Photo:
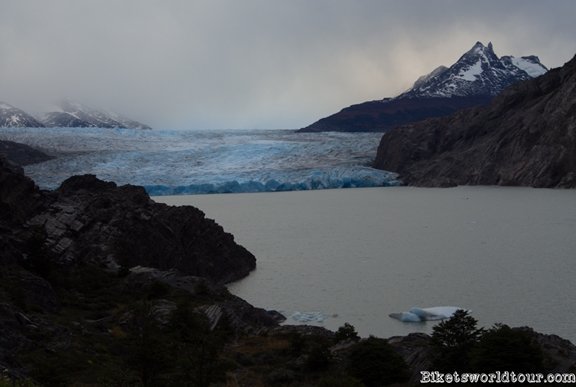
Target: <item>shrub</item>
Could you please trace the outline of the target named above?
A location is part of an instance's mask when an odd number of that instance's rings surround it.
[[[386,340],[373,337],[369,338],[356,344],[351,351],[349,359],[348,372],[363,383],[368,387],[375,386],[381,386],[396,383],[401,383],[409,380],[409,372],[408,367],[401,356],[395,352]]]
[[[356,342],[360,340],[360,338],[358,335],[354,326],[348,323],[346,323],[338,329],[335,334],[335,340],[337,343],[339,342],[351,340]]]
[[[509,371],[520,372],[544,372],[544,355],[540,346],[535,343],[532,335],[528,332],[510,328],[509,326],[497,324],[483,335],[471,353],[471,365],[473,370],[477,372]]]

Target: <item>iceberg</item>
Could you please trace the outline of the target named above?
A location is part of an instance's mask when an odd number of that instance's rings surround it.
[[[407,312],[393,313],[389,314],[389,317],[399,320],[403,322],[418,322],[442,320],[450,318],[458,310],[464,309],[460,307],[448,306],[440,306],[438,307],[434,307],[424,308],[414,307],[410,308]]]
[[[43,189],[55,189],[69,176],[81,174],[93,174],[104,180],[143,186],[151,196],[164,195],[260,192],[391,186],[400,184],[395,173],[370,168],[382,133],[298,133],[286,130],[222,130],[200,131],[110,129],[96,128],[0,128],[0,139],[15,141],[39,148],[58,157],[47,162],[26,166],[24,171]]]
[[[314,323],[319,323],[319,324],[323,323],[326,318],[324,314],[320,312],[301,312],[297,311],[292,313],[289,318],[294,322],[305,324]]]

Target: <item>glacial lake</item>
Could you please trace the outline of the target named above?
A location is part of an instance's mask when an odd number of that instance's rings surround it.
[[[435,322],[405,323],[389,318],[388,313],[407,311],[410,307],[457,306],[470,310],[481,326],[489,327],[498,321],[512,326],[530,326],[540,332],[557,334],[576,343],[576,191],[505,187],[461,187],[444,189],[399,187],[265,193],[154,197],[156,201],[174,205],[195,205],[220,224],[257,257],[257,269],[246,278],[229,286],[230,291],[257,306],[281,311],[289,317],[288,324],[311,318],[311,324],[335,329],[347,322],[353,324],[362,336],[373,335],[387,337],[415,332],[430,332]]]

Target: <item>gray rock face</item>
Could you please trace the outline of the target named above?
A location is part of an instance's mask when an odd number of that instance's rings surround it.
[[[424,186],[479,185],[516,185],[540,187],[576,187],[576,57],[561,68],[552,70],[541,77],[514,85],[495,98],[489,106],[462,111],[448,117],[433,119],[396,128],[383,136],[374,165],[377,168],[397,172],[406,184]]]
[[[129,186],[118,187],[113,183],[101,181],[90,175],[71,177],[57,191],[49,192],[40,191],[31,180],[23,176],[19,168],[2,159],[0,163],[0,206],[3,214],[2,221],[21,229],[24,222],[26,229],[42,230],[44,241],[42,247],[48,250],[60,264],[85,263],[95,263],[112,267],[141,265],[165,270],[177,269],[186,274],[205,277],[218,282],[227,282],[244,277],[255,268],[255,259],[253,255],[234,242],[234,238],[198,209],[189,206],[173,207],[153,202],[141,187]]]

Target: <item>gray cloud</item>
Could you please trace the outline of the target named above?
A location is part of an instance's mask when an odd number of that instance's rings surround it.
[[[353,103],[395,95],[407,88],[419,76],[442,64],[451,64],[477,41],[492,41],[498,55],[538,55],[548,67],[559,67],[576,53],[576,27],[573,22],[576,6],[573,0],[547,2],[528,0],[485,0],[481,2],[462,0],[289,0],[51,0],[2,0],[0,7],[0,99],[25,107],[67,96],[91,104],[109,107],[158,127],[219,128],[298,128]]]

